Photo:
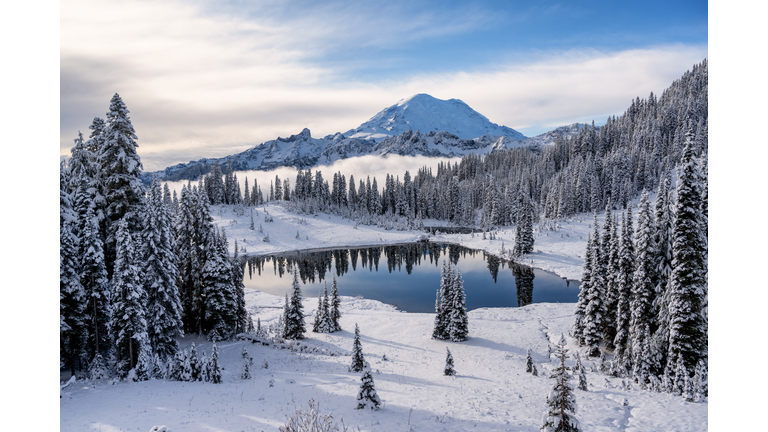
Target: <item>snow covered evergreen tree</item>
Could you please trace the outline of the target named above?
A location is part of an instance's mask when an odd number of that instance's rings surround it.
[[[300,289],[298,271],[295,267],[293,270],[293,280],[292,284],[293,288],[289,304],[285,318],[283,337],[286,339],[303,339],[306,331],[304,317],[302,310],[303,309],[301,287]]]
[[[237,240],[235,240],[235,251],[231,261],[232,273],[232,283],[234,288],[236,301],[237,333],[241,333],[246,332],[250,322],[250,316],[247,311],[245,301],[245,287],[243,282],[244,276],[244,265],[239,256],[239,250]]]
[[[454,369],[454,360],[452,355],[449,349],[446,346],[447,354],[446,359],[446,363],[444,369],[444,375],[447,376],[454,376],[456,375],[456,371]]]
[[[622,375],[631,370],[631,352],[630,333],[631,311],[630,304],[632,296],[631,292],[633,271],[635,258],[634,247],[632,240],[633,233],[631,208],[629,205],[622,217],[622,227],[619,260],[619,274],[615,277],[618,293],[616,316],[616,336],[614,340],[615,351],[614,357],[617,367]]]
[[[218,384],[222,383],[221,368],[218,362],[218,349],[216,344],[214,340],[212,348],[212,355],[210,361],[210,381],[213,383]]]
[[[214,330],[224,339],[228,339],[235,335],[238,322],[238,312],[237,297],[232,280],[232,268],[224,238],[213,231],[209,237],[207,258],[202,273],[205,304],[205,329],[210,332]]]
[[[365,362],[362,350],[362,346],[360,340],[359,326],[355,323],[355,334],[353,342],[352,357],[352,362],[350,367],[351,371],[358,372],[364,371],[363,370]]]
[[[703,231],[700,209],[701,205],[701,187],[697,161],[693,154],[692,132],[688,131],[677,185],[676,218],[673,226],[672,273],[670,277],[669,332],[669,351],[668,358],[681,358],[686,371],[693,371],[700,359],[706,359],[708,350],[707,321],[703,311],[706,306],[706,280],[707,268],[705,240],[707,236]]]
[[[578,382],[577,389],[584,391],[588,391],[588,387],[586,377],[586,371],[580,359],[578,352],[576,352],[575,355],[576,359],[576,363],[574,368],[574,372],[578,375]],[[601,361],[605,360],[604,353],[601,356]]]
[[[594,218],[594,230],[592,235],[591,270],[589,289],[586,294],[586,299],[587,303],[585,308],[583,321],[584,325],[583,334],[589,357],[596,357],[600,355],[599,345],[603,338],[603,317],[605,312],[603,306],[605,282],[603,277],[605,273],[602,264],[602,253],[599,240],[599,228],[597,218],[596,212]]]
[[[141,234],[142,244],[141,258],[143,273],[144,288],[147,294],[147,332],[153,351],[159,354],[162,360],[170,359],[178,349],[176,337],[182,335],[182,307],[178,292],[177,283],[179,279],[175,241],[171,218],[167,206],[163,205],[160,183],[155,177],[152,183],[144,211],[143,230]]]
[[[73,377],[75,373],[76,362],[84,352],[88,334],[86,310],[87,298],[80,277],[80,258],[78,254],[78,246],[79,240],[75,232],[77,219],[72,207],[72,200],[70,195],[67,191],[67,182],[66,170],[62,163],[60,171],[60,363],[63,364],[69,361]]]
[[[321,307],[322,311],[321,318],[319,326],[319,333],[332,333],[336,330],[333,322],[332,313],[329,303],[330,301],[327,288],[327,282],[323,291],[323,295],[320,307]]]
[[[105,246],[106,263],[108,272],[111,276],[116,252],[116,233],[119,220],[126,220],[128,232],[133,233],[140,232],[141,222],[140,218],[141,202],[144,193],[144,189],[140,179],[143,168],[140,158],[137,152],[136,134],[129,116],[129,111],[117,92],[110,101],[109,111],[106,115],[106,130],[104,134],[104,140],[98,158],[101,167],[100,174],[103,181],[106,204],[106,215],[108,228]]]
[[[320,326],[321,321],[324,320],[323,314],[324,312],[322,305],[322,295],[320,291],[318,293],[318,305],[315,312],[314,316],[313,327],[312,331],[316,333],[319,332]]]
[[[115,237],[117,250],[113,276],[111,281],[112,289],[112,316],[111,329],[117,351],[117,369],[119,374],[124,374],[135,367],[142,343],[148,343],[146,313],[147,295],[144,290],[139,271],[133,240],[128,228],[128,220],[121,219],[117,224],[117,231]]]
[[[547,398],[548,411],[543,416],[541,430],[543,432],[579,432],[579,423],[575,416],[577,409],[573,385],[569,382],[572,378],[565,365],[565,359],[569,357],[567,355],[566,342],[563,335],[557,345],[556,356],[560,361],[560,365],[549,378],[556,380]]]
[[[526,372],[530,373],[533,369],[533,362],[530,349],[527,350],[526,365]]]
[[[341,303],[338,292],[337,281],[334,275],[333,279],[330,297],[329,309],[334,329],[333,331],[342,331],[339,320],[341,316],[340,309],[340,303]]]
[[[109,347],[109,340],[108,327],[111,315],[109,293],[109,282],[104,259],[103,244],[99,234],[98,220],[94,213],[93,207],[88,206],[83,223],[80,246],[81,268],[80,279],[86,294],[87,302],[86,308],[89,316],[89,351],[95,355],[106,354]]]
[[[518,257],[533,252],[534,240],[532,222],[532,207],[528,199],[525,199],[522,209],[518,214],[518,220],[516,225],[515,238],[515,243],[513,249],[513,254]]]
[[[453,293],[452,295],[453,282],[452,271],[449,263],[444,260],[441,269],[441,280],[439,292],[439,306],[436,311],[437,312],[432,336],[434,339],[441,340],[450,339],[450,334],[448,328],[450,321],[450,313],[452,307]]]
[[[241,354],[243,364],[242,368],[241,379],[251,379],[250,365],[252,364],[252,359],[246,349],[244,345]]]
[[[447,315],[448,323],[446,330],[451,341],[456,342],[463,342],[467,340],[468,330],[468,318],[465,305],[466,301],[463,285],[463,281],[460,270],[457,268],[453,273],[452,283],[450,293],[450,308]]]
[[[585,338],[584,334],[586,309],[589,302],[589,294],[592,288],[592,283],[591,279],[593,271],[593,262],[594,250],[593,243],[596,241],[590,233],[588,236],[583,269],[577,303],[574,312],[574,322],[572,328],[573,337],[578,341],[579,345],[585,345]]]
[[[636,250],[632,291],[632,299],[630,303],[631,314],[629,334],[632,354],[635,379],[641,379],[640,384],[644,385],[652,367],[652,358],[645,358],[650,353],[643,349],[643,345],[649,342],[650,336],[649,326],[655,322],[652,307],[655,297],[655,285],[654,287],[656,252],[653,237],[655,226],[648,193],[643,190],[638,217],[637,230],[635,234],[635,246]]]
[[[366,361],[362,369],[361,386],[357,396],[357,400],[358,404],[356,409],[365,409],[369,408],[373,410],[378,410],[381,404],[381,401],[375,389],[374,382],[371,373],[370,365]]]

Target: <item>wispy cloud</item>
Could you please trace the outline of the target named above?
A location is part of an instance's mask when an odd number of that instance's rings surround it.
[[[78,129],[85,133],[94,116],[104,116],[113,93],[120,93],[131,112],[145,169],[153,171],[178,162],[229,155],[278,136],[288,136],[308,126],[315,137],[355,128],[383,108],[413,94],[425,92],[442,99],[460,98],[495,123],[507,125],[528,134],[573,121],[601,120],[626,108],[631,98],[661,91],[686,69],[706,56],[706,46],[674,45],[648,49],[613,52],[573,50],[512,59],[501,51],[495,64],[478,64],[438,75],[412,71],[389,78],[357,79],[349,68],[373,66],[357,58],[336,62],[332,59],[349,49],[388,50],[419,40],[444,37],[499,24],[503,14],[495,16],[477,8],[418,10],[402,3],[375,9],[354,2],[317,5],[305,2],[214,3],[192,3],[169,1],[102,2],[65,0],[61,6],[61,107],[60,152],[67,155]],[[382,64],[393,58],[382,57]]]

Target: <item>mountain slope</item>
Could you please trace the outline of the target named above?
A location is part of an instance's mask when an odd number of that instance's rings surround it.
[[[373,138],[377,139],[399,135],[408,130],[418,130],[422,133],[445,131],[464,139],[471,139],[486,135],[503,136],[519,140],[526,139],[524,135],[508,127],[495,124],[460,100],[456,99],[443,100],[435,98],[427,94],[418,94],[403,100],[381,111],[357,128],[348,130],[344,135],[354,138]]]

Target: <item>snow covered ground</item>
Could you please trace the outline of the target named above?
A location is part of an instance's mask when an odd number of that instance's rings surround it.
[[[534,304],[519,308],[487,308],[470,311],[470,338],[465,344],[431,340],[434,314],[404,313],[375,300],[342,297],[342,331],[332,334],[307,333],[307,340],[291,342],[292,348],[286,350],[239,340],[219,343],[220,361],[224,368],[222,384],[157,381],[135,383],[77,382],[64,389],[60,407],[61,431],[149,431],[152,426],[167,425],[171,431],[275,431],[296,408],[308,408],[308,398],[320,403],[320,413],[333,412],[333,420],[354,430],[385,431],[451,431],[470,430],[538,431],[552,382],[547,375],[557,365],[547,358],[548,347],[571,329],[573,304]],[[276,204],[254,210],[255,229],[250,231],[250,213],[236,215],[230,207],[213,206],[214,223],[226,229],[232,253],[235,241],[249,256],[294,250],[387,244],[418,240],[421,231],[398,231],[360,225],[339,217],[320,213],[317,217],[292,214]],[[708,403],[686,403],[681,396],[621,388],[621,380],[589,372],[589,392],[576,391],[581,426],[588,431],[700,431],[708,429]],[[591,231],[592,217],[585,215],[562,223],[557,231],[536,232],[535,252],[525,260],[532,265],[570,279],[580,279],[587,236]],[[384,408],[376,412],[354,410],[361,374],[348,372],[355,323],[360,326],[363,351],[374,372],[373,379]],[[493,240],[482,240],[482,234],[441,234],[433,240],[451,242],[497,254],[514,245],[514,231],[506,228]],[[254,290],[246,290],[247,310],[266,327],[275,322],[282,311],[283,298]],[[254,359],[253,377],[247,381],[239,378],[243,345]],[[184,349],[196,343],[198,353],[211,352],[211,343],[194,335],[180,340]],[[442,376],[447,347],[453,352],[457,377]],[[539,374],[537,378],[525,372],[526,349],[531,349]],[[317,300],[308,297],[303,304],[309,330]],[[567,337],[571,355],[577,349]],[[265,223],[265,209],[274,222]],[[437,225],[436,221],[424,221],[425,225]],[[270,243],[261,241],[268,232]],[[257,231],[260,223],[265,233]]]
[[[470,338],[465,344],[430,340],[434,315],[403,313],[376,301],[343,297],[341,323],[344,330],[333,334],[307,333],[307,339],[294,344],[294,349],[280,349],[244,341],[219,343],[220,361],[224,368],[222,384],[153,381],[136,383],[78,382],[63,390],[60,426],[62,431],[149,431],[153,425],[167,425],[171,431],[275,431],[297,407],[306,409],[308,398],[319,402],[322,413],[333,412],[334,420],[356,430],[383,431],[460,431],[464,430],[537,431],[552,383],[547,374],[557,365],[547,358],[547,347],[570,329],[573,304],[534,304],[521,308],[478,309],[470,312]],[[575,391],[579,407],[577,417],[586,431],[706,431],[708,403],[685,403],[682,397],[639,390],[621,390],[621,380],[588,372],[589,392]],[[379,412],[355,410],[361,374],[348,372],[355,323],[360,326],[364,357],[371,364],[375,386],[384,406]],[[249,311],[265,325],[276,320],[281,310],[282,298],[250,290],[245,294]],[[243,345],[254,358],[253,378],[246,380],[238,378],[242,368],[241,352]],[[447,347],[453,352],[457,377],[442,376]],[[198,353],[211,351],[211,343],[190,335],[181,342],[186,349],[195,341]],[[540,376],[525,373],[526,350],[530,348]],[[326,349],[319,353],[301,353],[301,346]],[[305,302],[305,313],[313,313],[314,298]],[[570,353],[576,349],[569,338]]]

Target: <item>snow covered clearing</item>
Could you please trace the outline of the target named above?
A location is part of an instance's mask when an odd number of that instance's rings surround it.
[[[62,390],[61,431],[87,431],[150,430],[152,426],[166,425],[171,431],[249,431],[276,430],[296,408],[308,409],[308,398],[320,403],[320,413],[332,412],[336,423],[371,431],[494,430],[537,431],[546,408],[544,403],[553,383],[547,377],[557,364],[547,358],[548,345],[570,330],[573,304],[534,304],[521,308],[480,309],[470,312],[470,338],[465,344],[430,340],[434,315],[401,313],[380,302],[342,297],[342,331],[331,334],[308,333],[305,340],[287,343],[290,348],[284,349],[241,341],[219,343],[220,361],[223,367],[223,384],[178,382],[159,380],[138,383],[78,382]],[[686,403],[683,398],[664,393],[621,389],[621,380],[592,372],[587,374],[590,392],[577,391],[578,418],[585,430],[645,430],[706,431],[708,403]],[[384,406],[380,411],[355,410],[360,374],[348,371],[355,322],[360,326],[363,352],[372,369],[375,386]],[[282,298],[250,290],[245,294],[249,311],[265,325],[276,320],[282,309]],[[243,345],[254,359],[251,380],[241,379]],[[189,335],[182,342],[183,349],[195,342],[199,353],[211,351],[211,342]],[[443,375],[446,345],[453,354],[457,375],[449,378]],[[540,376],[525,373],[526,350],[530,348]],[[312,313],[311,300],[305,302],[305,312]],[[569,339],[571,354],[576,349]],[[595,365],[587,359],[587,369]]]

